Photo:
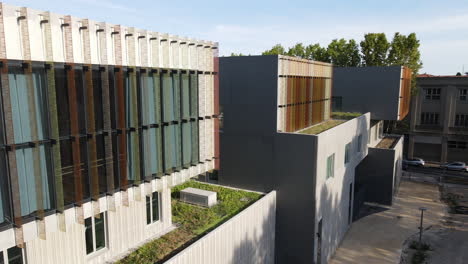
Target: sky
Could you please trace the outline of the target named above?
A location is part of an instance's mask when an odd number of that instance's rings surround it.
[[[342,38],[348,39],[352,38],[360,42],[365,33],[384,32],[390,41],[396,31],[405,34],[415,32],[421,44],[422,73],[439,74],[455,74],[464,68],[468,72],[468,0],[327,0],[267,1],[245,0],[225,1],[139,0],[6,0],[5,3],[20,6],[25,6],[40,10],[69,15],[160,32],[219,42],[221,55],[228,56],[231,52],[256,55],[279,43],[288,48],[299,41],[305,45],[319,43],[326,46],[331,40]]]

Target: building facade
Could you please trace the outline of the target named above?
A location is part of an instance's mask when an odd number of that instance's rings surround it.
[[[332,65],[324,63],[283,56],[220,57],[220,99],[222,108],[223,124],[221,135],[221,153],[222,157],[219,178],[219,184],[265,192],[276,190],[277,194],[275,263],[326,263],[333,254],[351,224],[355,168],[367,154],[367,136],[370,120],[370,114],[362,115],[315,135],[304,132],[314,126],[331,121]]]
[[[409,68],[402,66],[374,66],[370,67],[334,67],[333,111],[340,112],[356,112],[363,113],[370,112],[372,120],[401,120],[407,116],[410,108],[411,90],[411,78],[412,72]]]
[[[365,202],[370,202],[391,205],[395,194],[398,188],[402,172],[403,148],[403,135],[389,135],[384,133],[384,121],[396,122],[402,120],[408,116],[410,106],[412,73],[410,69],[404,66],[375,66],[373,67],[335,67],[334,69],[333,111],[356,112],[371,112],[371,122],[368,134],[368,154],[361,164],[357,167],[356,178],[356,194],[355,211],[359,211],[359,207]]]
[[[409,157],[419,157],[429,161],[442,162],[446,162],[459,161],[468,162],[468,76],[436,76],[424,74],[417,77],[417,84],[418,92],[414,97],[411,110],[411,121],[408,154]]]
[[[131,249],[172,229],[170,188],[192,177],[219,167],[218,142],[218,44],[214,43],[85,19],[7,5],[0,3],[0,76],[0,263],[43,263],[103,263],[117,258]]]

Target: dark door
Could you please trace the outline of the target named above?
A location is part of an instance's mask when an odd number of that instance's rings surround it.
[[[321,264],[322,262],[322,246],[321,248],[322,240],[322,220],[321,218],[318,224],[317,237],[317,264]]]

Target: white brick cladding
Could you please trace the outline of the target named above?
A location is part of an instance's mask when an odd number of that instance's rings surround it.
[[[148,183],[143,183],[136,187],[132,187],[128,189],[129,206],[124,206],[122,196],[125,192],[117,192],[111,197],[102,197],[98,200],[100,212],[107,212],[107,232],[108,236],[107,248],[94,254],[87,256],[85,250],[85,238],[84,225],[76,223],[76,208],[65,209],[66,232],[59,231],[58,214],[49,215],[45,219],[47,236],[45,240],[39,238],[37,232],[37,222],[31,222],[24,224],[24,237],[26,244],[25,250],[29,264],[43,264],[66,263],[74,264],[87,263],[102,263],[112,260],[117,256],[121,255],[129,249],[136,247],[148,240],[159,236],[171,229],[172,225],[171,213],[170,188],[180,184],[199,174],[214,169],[214,161],[210,161],[170,175],[155,179]],[[161,192],[161,221],[150,225],[146,225],[146,217],[145,196],[155,191]],[[0,252],[16,245],[13,228],[0,232]],[[91,217],[93,208],[92,202],[83,204],[84,218]],[[115,212],[109,208],[109,201],[112,197],[115,201]],[[135,197],[136,192],[140,194],[139,202]]]
[[[51,61],[47,58],[43,44],[43,27],[50,26],[53,55],[52,62],[63,62],[120,65],[116,58],[115,52],[120,50],[122,59],[121,66],[144,67],[155,67],[192,69],[203,71],[213,71],[213,47],[217,48],[218,44],[214,42],[183,38],[178,36],[149,31],[85,19],[72,16],[68,16],[9,5],[2,3],[5,34],[6,55],[0,53],[0,59],[46,61]],[[21,27],[28,30],[22,38],[29,43],[30,51],[25,54],[23,50],[19,48]],[[89,39],[90,61],[84,61],[83,46],[83,39]],[[116,50],[113,34],[120,34],[121,49]],[[18,22],[18,14],[26,17]],[[65,44],[70,45],[70,50],[63,51],[68,48]],[[66,33],[71,29],[71,34]]]

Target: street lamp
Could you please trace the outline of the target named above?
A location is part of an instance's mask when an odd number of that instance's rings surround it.
[[[424,207],[420,207],[419,209],[421,212],[420,221],[420,225],[419,230],[420,228],[419,244],[421,246],[422,239],[423,227],[423,223],[424,211],[425,211],[428,209]]]

